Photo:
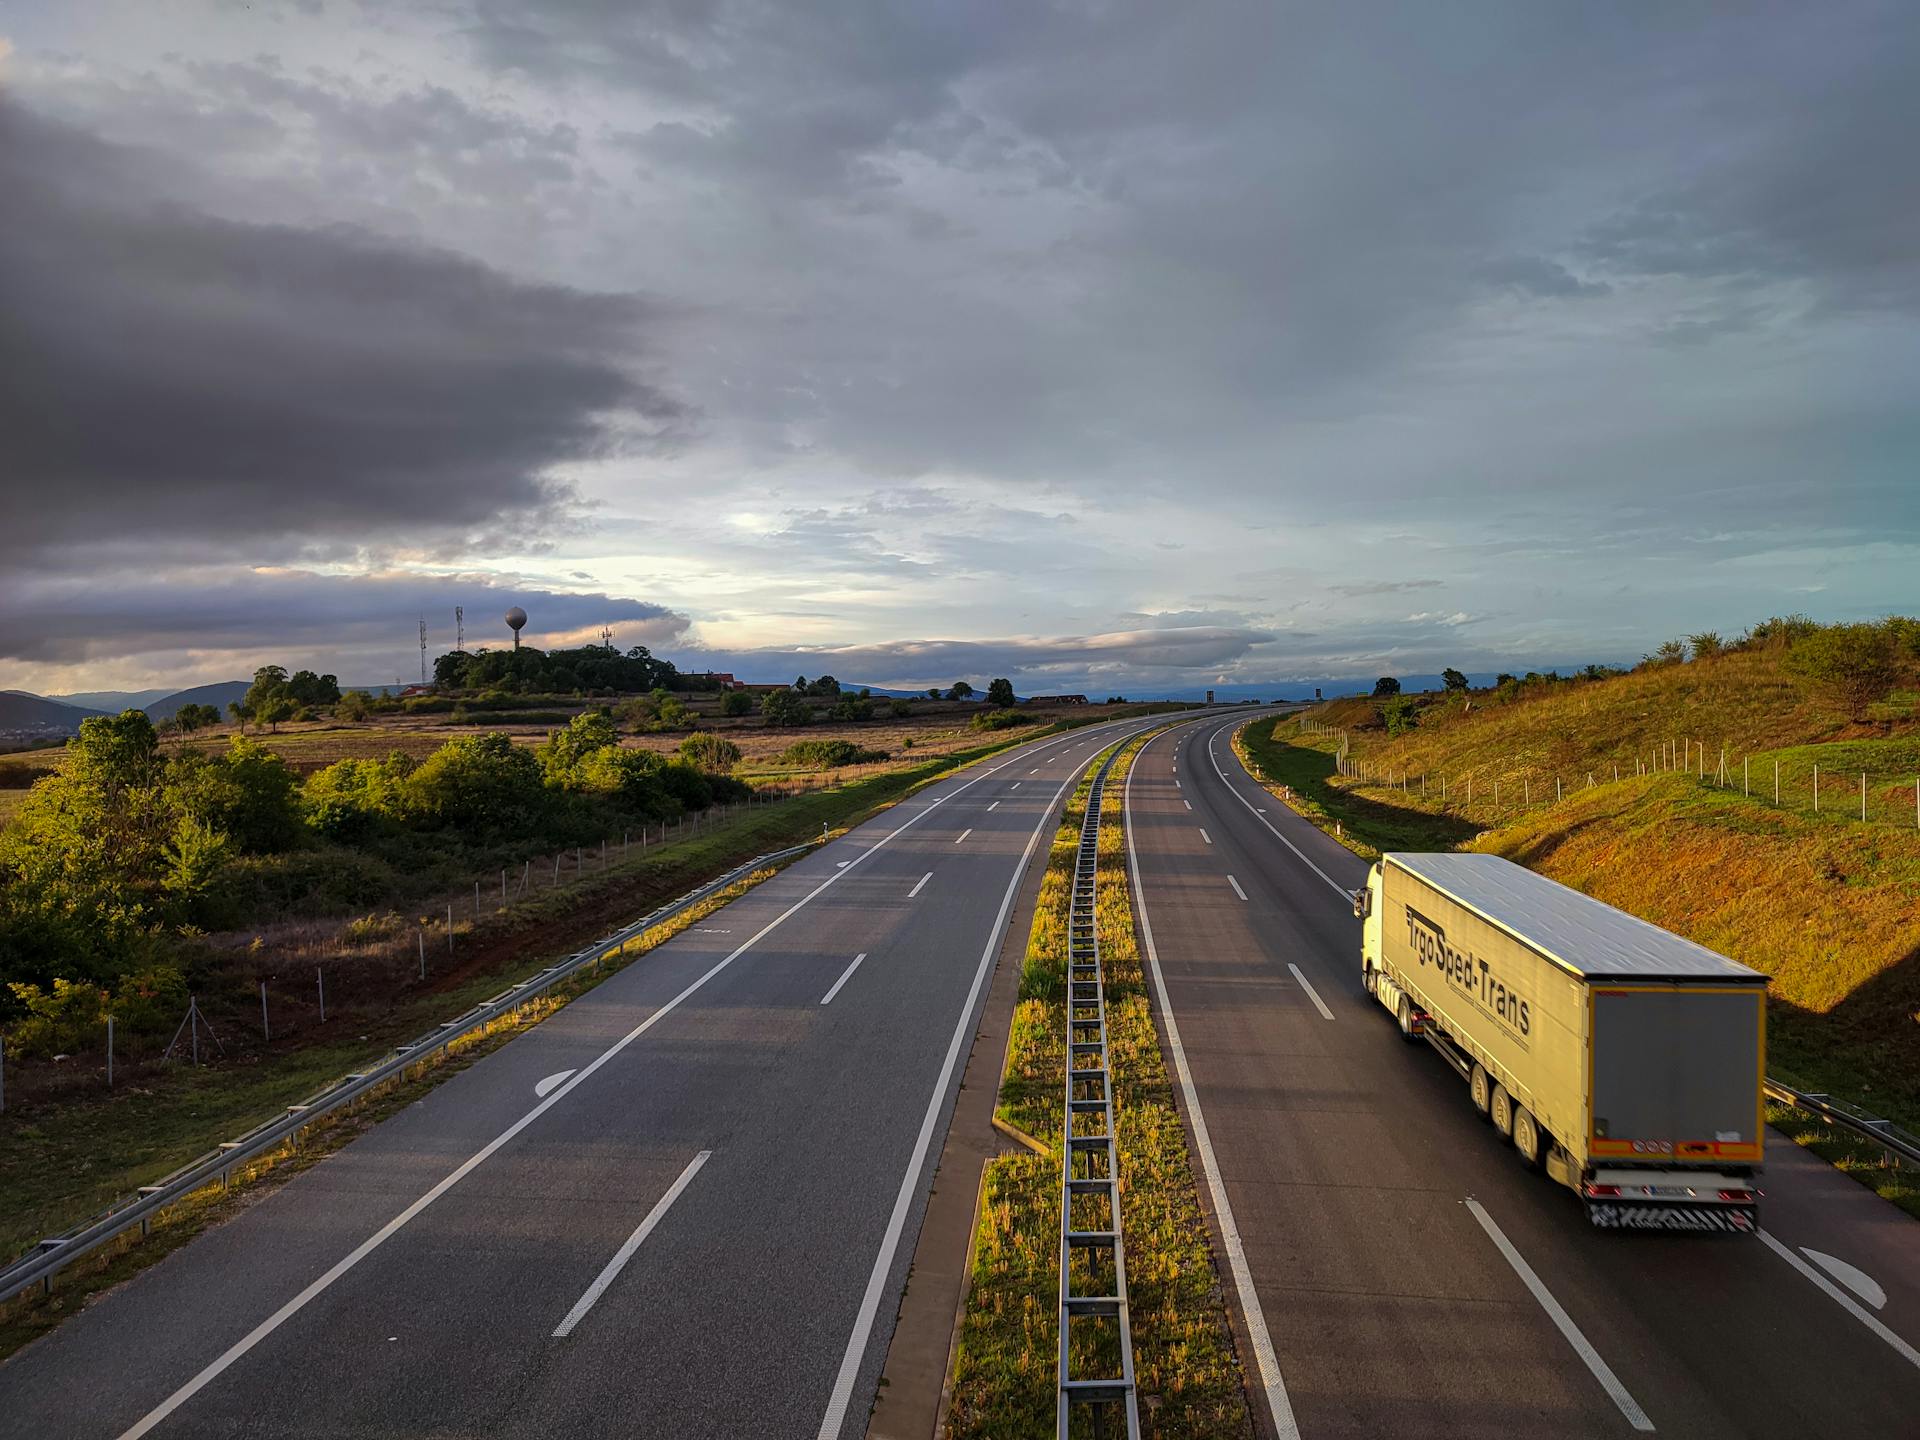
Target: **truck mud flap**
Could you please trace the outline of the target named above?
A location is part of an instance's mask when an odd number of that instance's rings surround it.
[[[1735,1205],[1697,1205],[1610,1201],[1589,1201],[1587,1205],[1589,1220],[1598,1229],[1708,1232],[1754,1234],[1758,1227],[1756,1207]]]

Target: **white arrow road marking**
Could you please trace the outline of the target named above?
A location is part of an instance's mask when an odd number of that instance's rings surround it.
[[[564,1338],[573,1330],[618,1276],[640,1246],[711,1155],[712,1151],[700,1151],[655,1205],[553,1332],[553,1338]]]
[[[1764,1230],[1756,1230],[1758,1237],[1779,1256],[1827,1294],[1910,1363],[1920,1369],[1920,1353],[1784,1244]]]
[[[1801,1245],[1801,1252],[1876,1310],[1884,1310],[1887,1298],[1883,1288],[1862,1270],[1838,1258]]]
[[[576,1072],[572,1068],[548,1076],[538,1082],[535,1087],[536,1096],[543,1098],[559,1085],[563,1083]]]

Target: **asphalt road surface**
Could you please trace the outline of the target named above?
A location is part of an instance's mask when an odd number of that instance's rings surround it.
[[[1261,1423],[1278,1436],[1624,1436],[1647,1430],[1680,1437],[1920,1436],[1920,1225],[1785,1140],[1770,1134],[1761,1208],[1763,1237],[1596,1233],[1571,1193],[1527,1171],[1470,1107],[1464,1082],[1425,1044],[1410,1045],[1359,985],[1359,926],[1344,892],[1363,884],[1367,865],[1281,805],[1245,774],[1229,744],[1242,715],[1190,723],[1148,742],[1130,775],[1127,807],[1156,998],[1178,1081]]]
[[[967,1040],[1024,863],[1046,847],[1064,789],[1106,742],[1160,720],[1086,729],[992,757],[890,809],[677,937],[246,1210],[103,1297],[0,1367],[0,1433],[10,1437],[457,1436],[835,1437],[864,1429]]]

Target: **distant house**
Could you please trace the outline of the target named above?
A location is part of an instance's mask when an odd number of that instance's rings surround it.
[[[724,691],[743,690],[749,688],[729,672],[698,672],[682,674],[682,679],[693,683],[700,688],[710,687]]]
[[[1030,697],[1025,703],[1032,705],[1084,705],[1089,703],[1086,694],[1061,694],[1057,695]]]
[[[403,699],[424,696],[429,696],[435,693],[433,686],[429,685],[411,684],[398,691],[398,698]]]

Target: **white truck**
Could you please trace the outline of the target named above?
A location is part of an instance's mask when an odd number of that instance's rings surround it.
[[[1354,906],[1363,923],[1363,984],[1397,1021],[1405,1039],[1429,1041],[1468,1082],[1472,1103],[1529,1168],[1540,1169],[1579,1193],[1595,1227],[1754,1232],[1764,1131],[1765,975],[1494,855],[1388,853],[1375,865]]]

